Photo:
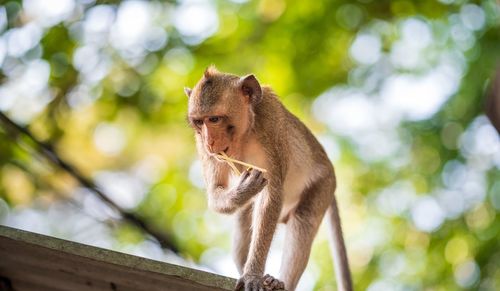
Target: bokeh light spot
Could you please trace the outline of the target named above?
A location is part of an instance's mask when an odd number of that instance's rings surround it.
[[[359,63],[367,65],[373,64],[378,61],[381,55],[381,46],[382,46],[380,38],[378,36],[371,34],[361,34],[356,37],[351,46],[349,51],[352,58]]]
[[[464,288],[470,288],[479,280],[480,276],[480,271],[478,266],[476,262],[472,261],[467,261],[455,267],[454,274],[455,280],[458,285]]]
[[[444,221],[445,216],[442,209],[433,197],[426,196],[419,199],[411,209],[411,214],[412,220],[416,227],[421,230],[427,232],[432,232],[437,230],[441,225]]]
[[[121,152],[124,147],[126,143],[126,138],[124,133],[122,129],[116,125],[111,124],[107,123],[100,123],[96,128],[94,132],[94,143],[97,149],[102,153],[106,155],[113,156],[117,155]]]
[[[451,239],[447,242],[445,249],[445,257],[448,262],[454,265],[464,262],[468,258],[470,254],[469,246],[465,238],[460,236],[456,236]]]
[[[181,4],[176,10],[173,21],[174,25],[181,34],[187,43],[194,45],[199,43],[217,31],[219,22],[214,6],[208,2],[193,3],[186,1]]]

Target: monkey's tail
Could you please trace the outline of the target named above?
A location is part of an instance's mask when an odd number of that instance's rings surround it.
[[[329,229],[331,233],[330,240],[331,249],[333,257],[336,276],[337,286],[338,291],[353,291],[351,275],[349,267],[345,245],[342,233],[342,229],[341,224],[337,203],[335,196],[327,212],[327,220],[329,224],[328,230]]]

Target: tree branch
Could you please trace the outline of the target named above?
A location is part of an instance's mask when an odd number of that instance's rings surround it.
[[[492,81],[490,90],[486,98],[485,106],[485,110],[486,114],[495,128],[499,134],[500,132],[500,67],[496,70],[496,75]]]
[[[155,229],[142,220],[143,219],[136,214],[128,211],[120,207],[113,201],[101,190],[97,187],[93,181],[86,177],[76,168],[64,160],[56,153],[51,144],[45,143],[39,140],[26,128],[19,125],[13,121],[2,112],[0,110],[0,120],[6,129],[19,133],[27,137],[34,142],[39,152],[53,163],[65,171],[78,181],[82,185],[88,189],[103,201],[107,205],[119,213],[124,220],[134,225],[157,240],[163,248],[169,249],[175,253],[178,253],[178,249],[169,237]]]

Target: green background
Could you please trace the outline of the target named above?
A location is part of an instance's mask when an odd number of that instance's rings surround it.
[[[229,257],[231,220],[207,209],[192,131],[187,125],[184,86],[194,86],[206,67],[214,63],[219,70],[241,75],[254,73],[262,84],[270,84],[287,107],[309,126],[323,143],[337,170],[339,188],[337,193],[356,290],[493,290],[500,285],[500,171],[500,137],[484,115],[484,100],[500,56],[500,6],[495,0],[476,1],[448,0],[381,1],[369,0],[347,1],[148,1],[0,1],[0,110],[20,124],[30,129],[37,138],[52,145],[59,155],[95,181],[116,202],[174,238],[181,257],[162,251],[133,227],[123,223],[69,175],[46,160],[26,137],[15,135],[0,126],[0,223],[175,263],[200,266],[235,277],[235,270]],[[325,230],[321,229],[300,287],[304,290],[336,290]],[[278,269],[283,236],[279,233],[268,263],[271,272]]]

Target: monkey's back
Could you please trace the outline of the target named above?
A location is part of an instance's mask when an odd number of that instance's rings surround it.
[[[280,221],[286,222],[288,216],[298,203],[302,193],[309,184],[322,178],[334,179],[333,167],[327,156],[325,151],[322,146],[306,125],[285,107],[269,87],[263,87],[264,95],[262,106],[257,106],[255,113],[256,131],[264,133],[259,138],[261,143],[273,149],[273,152],[268,153],[269,157],[279,163],[284,165],[285,172],[283,174],[284,181],[283,185],[284,197],[283,208],[280,217]],[[333,198],[333,188],[332,193]]]
[[[270,128],[272,132],[261,138],[272,138],[274,143],[279,144],[279,150],[284,150],[293,154],[288,157],[296,157],[299,159],[298,164],[303,165],[312,164],[315,166],[323,166],[332,167],[332,166],[324,149],[317,139],[304,123],[285,107],[270,87],[264,86],[263,89],[264,96],[262,102],[265,103],[264,106],[257,106],[255,113],[256,115],[256,127],[263,127],[256,132],[269,132]],[[272,126],[267,125],[272,123]]]

